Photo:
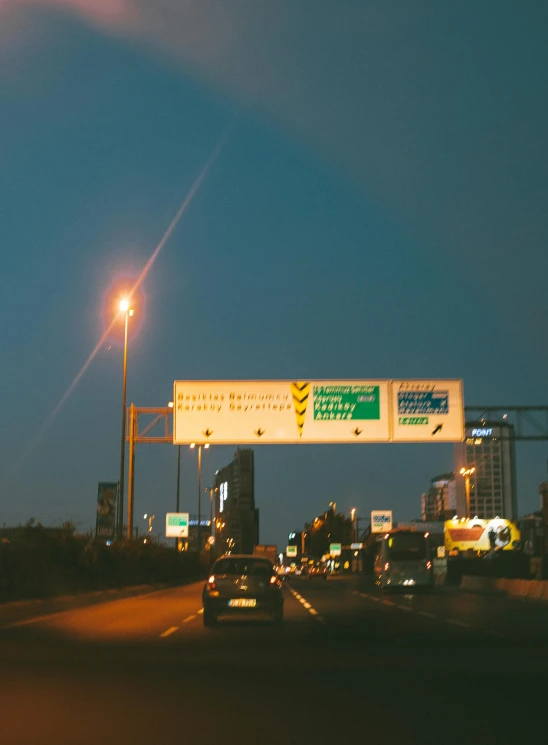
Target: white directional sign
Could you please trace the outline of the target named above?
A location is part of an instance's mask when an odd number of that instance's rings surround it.
[[[286,555],[288,558],[292,558],[297,557],[297,546],[287,546],[286,549]]]
[[[189,513],[166,513],[166,538],[189,538]]]
[[[174,385],[174,444],[209,442],[215,444],[259,444],[380,442],[389,440],[388,381],[340,381],[176,381]]]
[[[393,380],[391,385],[392,429],[392,440],[398,442],[411,441],[420,442],[429,441],[433,442],[462,441],[464,437],[464,418],[462,380]]]
[[[173,444],[205,443],[238,445],[243,444],[344,443],[403,441],[437,442],[460,441],[464,439],[462,381],[410,380],[336,380],[324,381],[174,381]]]
[[[392,530],[392,510],[373,510],[371,513],[371,533],[383,533]]]

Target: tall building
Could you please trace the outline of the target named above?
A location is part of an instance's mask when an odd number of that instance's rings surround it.
[[[455,474],[451,472],[436,476],[431,479],[430,487],[428,492],[422,495],[422,503],[421,516],[423,521],[444,521],[450,519],[457,514],[457,487]]]
[[[464,442],[455,444],[455,472],[457,480],[457,516],[466,516],[466,478],[460,475],[461,468],[475,470],[469,475],[470,507],[468,516],[489,519],[499,517],[513,520],[517,519],[517,496],[514,427],[510,423],[484,421],[478,426],[478,422],[466,423]]]
[[[252,553],[254,546],[259,543],[259,511],[255,508],[254,487],[254,454],[252,449],[242,449],[237,450],[231,463],[218,471],[215,477],[216,496],[215,513],[215,526],[216,546],[218,554],[226,552],[237,553]]]

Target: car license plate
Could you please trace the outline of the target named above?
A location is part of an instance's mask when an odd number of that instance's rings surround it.
[[[256,599],[241,598],[237,599],[231,599],[228,603],[230,607],[256,607]]]

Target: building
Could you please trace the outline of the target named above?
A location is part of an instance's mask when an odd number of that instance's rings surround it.
[[[457,485],[454,472],[450,472],[436,476],[431,479],[429,491],[422,494],[421,515],[423,521],[444,521],[451,518],[457,514]]]
[[[455,444],[455,472],[457,480],[457,515],[490,519],[497,517],[513,520],[517,519],[517,496],[514,427],[510,423],[484,421],[480,424],[467,422],[465,429],[465,441]],[[459,472],[463,469],[474,469],[469,476],[461,476]],[[469,478],[469,510],[467,510],[467,482]]]
[[[231,463],[218,471],[215,477],[215,529],[216,549],[218,555],[225,552],[238,553],[252,553],[254,546],[259,543],[259,511],[255,508],[254,487],[254,453],[252,449],[239,448],[236,452],[234,458]]]

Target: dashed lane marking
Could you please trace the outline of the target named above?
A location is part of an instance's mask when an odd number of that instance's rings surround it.
[[[202,608],[198,610],[197,613],[198,614],[203,614],[204,610],[203,608]]]
[[[382,604],[390,606],[394,606],[395,604],[394,602],[384,599],[382,600]]]
[[[491,636],[501,639],[506,639],[507,635],[501,632],[492,630],[488,630],[486,633]]]
[[[427,611],[417,611],[418,614],[428,618],[435,619],[436,619],[439,617],[435,614],[431,613]]]
[[[408,611],[406,612],[411,612],[414,610],[411,607],[403,605],[398,605],[397,607],[401,610]]]
[[[324,618],[320,617],[318,613],[305,598],[301,596],[294,590],[290,587],[290,591],[303,607],[319,621],[322,623],[325,623]]]
[[[160,634],[160,637],[164,638],[169,636],[178,630],[179,627],[173,627],[169,628],[165,631]]]
[[[186,618],[181,622],[186,623],[187,623],[197,618],[197,615],[192,615]]]
[[[444,620],[446,623],[454,625],[465,628],[471,628],[471,624],[459,620],[457,619],[449,618]]]

